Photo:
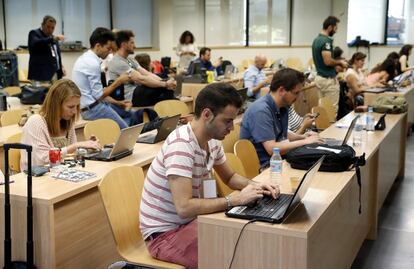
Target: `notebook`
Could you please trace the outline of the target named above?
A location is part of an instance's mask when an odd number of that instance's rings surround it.
[[[164,118],[162,122],[158,127],[156,132],[150,132],[142,134],[139,137],[136,141],[137,143],[141,143],[154,144],[159,142],[165,140],[172,131],[176,129],[178,122],[180,118],[181,114],[180,114],[173,116]]]
[[[282,223],[288,216],[299,204],[303,199],[310,186],[310,185],[321,165],[325,156],[323,156],[304,174],[294,194],[282,194],[276,199],[270,196],[266,196],[260,199],[254,205],[238,206],[232,208],[225,213],[229,217],[239,218],[243,219],[263,221],[274,223]]]
[[[346,145],[348,141],[356,123],[356,122],[360,116],[358,114],[352,121],[343,140],[342,141],[334,138],[324,138],[325,144],[327,144],[329,146],[335,146]]]
[[[87,154],[85,157],[85,159],[100,161],[112,161],[117,160],[132,154],[135,143],[137,139],[143,128],[144,124],[140,124],[138,125],[132,126],[121,130],[121,132],[118,138],[113,147],[104,148],[98,152]]]

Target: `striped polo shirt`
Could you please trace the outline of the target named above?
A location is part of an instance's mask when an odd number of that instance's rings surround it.
[[[183,219],[178,215],[174,205],[172,196],[168,180],[168,175],[176,175],[192,179],[192,193],[194,198],[202,198],[202,184],[203,180],[210,179],[212,166],[223,164],[226,160],[222,146],[220,141],[212,139],[208,142],[209,154],[199,146],[190,124],[188,124],[178,128],[169,135],[156,157],[153,161],[148,171],[145,179],[140,207],[140,227],[144,240],[150,235],[157,232],[164,232],[172,230],[183,224],[190,222],[192,218]]]

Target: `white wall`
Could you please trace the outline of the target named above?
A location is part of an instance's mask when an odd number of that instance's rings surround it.
[[[163,56],[171,56],[173,60],[178,60],[173,48],[175,47],[179,37],[173,37],[172,8],[171,1],[167,0],[158,0],[154,2],[155,12],[159,19],[154,27],[154,40],[157,47],[153,50],[137,51],[137,53],[144,52],[148,53],[152,59],[159,59]],[[293,57],[299,57],[305,66],[307,62],[311,57],[311,47],[305,46],[306,47],[254,48],[213,48],[212,53],[212,59],[216,59],[220,56],[231,61],[236,65],[239,65],[243,59],[252,58],[258,53],[262,53],[270,59],[275,59]],[[355,48],[348,48],[346,45],[346,34],[348,7],[348,0],[332,0],[332,14],[338,17],[341,21],[339,27],[338,32],[334,37],[336,46],[340,46],[344,51],[344,56],[349,59],[355,51]],[[389,52],[394,51],[399,51],[400,47],[383,46],[371,47],[369,61],[366,66],[371,67],[384,59]],[[63,53],[62,58],[63,64],[70,75],[73,65],[80,53],[70,52],[72,53]],[[19,68],[28,69],[28,54],[18,54],[19,64]],[[414,66],[414,57],[410,57],[410,64]],[[363,47],[360,51],[367,52]],[[321,18],[321,25],[325,18]]]

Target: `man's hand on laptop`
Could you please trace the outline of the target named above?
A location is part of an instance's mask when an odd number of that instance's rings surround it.
[[[277,197],[279,193],[279,189],[275,186],[267,184],[260,183],[257,183],[253,184],[249,184],[238,193],[236,194],[230,195],[231,203],[232,206],[241,205],[246,205],[258,199],[263,197],[263,195],[271,195],[275,198]]]
[[[310,136],[309,136],[304,139],[306,143],[307,144],[311,144],[316,143],[323,144],[324,142],[324,140],[320,137],[318,136],[320,135],[312,135]]]

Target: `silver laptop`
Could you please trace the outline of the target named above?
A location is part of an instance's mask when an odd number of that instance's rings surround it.
[[[343,140],[339,140],[334,138],[324,138],[325,144],[327,144],[329,146],[335,146],[346,145],[348,141],[356,123],[356,122],[360,116],[358,114],[352,121]]]
[[[121,130],[121,132],[118,138],[113,147],[104,147],[101,151],[85,155],[85,159],[101,161],[112,161],[117,160],[132,154],[136,141],[143,128],[144,124],[141,124],[133,126]]]
[[[224,74],[224,78],[227,79],[231,79],[232,77],[232,75],[234,71],[234,66],[230,64],[229,64],[225,66]]]
[[[280,194],[278,198],[274,199],[270,196],[265,196],[254,203],[247,205],[234,207],[225,213],[229,217],[245,219],[255,219],[259,221],[264,221],[274,223],[282,223],[299,204],[302,201],[310,186],[325,157],[323,155],[303,176],[294,194]]]
[[[165,118],[159,126],[157,130],[154,133],[153,131],[142,134],[139,137],[136,141],[137,143],[141,143],[154,144],[159,142],[165,140],[172,131],[175,130],[180,119],[181,114]]]

